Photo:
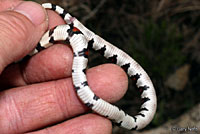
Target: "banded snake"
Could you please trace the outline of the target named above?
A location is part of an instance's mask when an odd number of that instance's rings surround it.
[[[46,9],[50,9],[58,13],[62,17],[66,23],[65,25],[59,25],[52,29],[46,32],[41,39],[37,46],[29,55],[31,56],[37,53],[42,50],[51,46],[57,41],[65,41],[69,42],[73,50],[74,56],[72,68],[72,74],[73,84],[78,96],[83,103],[97,113],[110,119],[122,127],[131,130],[138,130],[143,128],[150,123],[153,118],[156,111],[157,103],[156,95],[155,90],[151,81],[149,77],[139,64],[128,55],[124,52],[86,28],[85,26],[74,17],[73,17],[62,8],[56,5],[49,3],[45,3],[41,5]],[[101,53],[105,57],[110,60],[124,69],[124,70],[134,82],[137,88],[141,93],[141,98],[143,103],[138,114],[133,117],[127,114],[122,110],[115,106],[105,101],[93,93],[88,84],[85,72],[87,67],[88,57],[88,47],[89,47]]]

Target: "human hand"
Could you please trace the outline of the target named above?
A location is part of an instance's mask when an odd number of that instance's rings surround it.
[[[8,65],[20,59],[29,53],[36,45],[47,28],[51,28],[57,25],[64,24],[64,22],[57,14],[52,11],[47,11],[49,18],[48,22],[44,11],[41,6],[32,2],[24,2],[22,5],[20,0],[11,1],[7,0],[0,2],[0,68],[0,134],[32,133],[39,134],[43,134],[47,133],[52,134],[86,134],[110,134],[112,127],[111,122],[107,119],[95,114],[87,114],[89,109],[84,105],[81,102],[75,92],[72,84],[71,73],[73,54],[71,48],[67,45],[57,44],[41,52],[34,56],[27,62],[21,62],[17,64]],[[110,102],[114,102],[120,99],[124,94],[126,92],[128,80],[123,70],[118,66],[111,64],[105,64],[89,69],[87,72],[88,83],[93,91],[102,98]]]

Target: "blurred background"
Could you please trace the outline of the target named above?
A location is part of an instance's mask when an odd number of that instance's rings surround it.
[[[158,103],[157,112],[152,122],[144,130],[137,132],[131,132],[114,126],[113,130],[113,134],[181,134],[189,133],[192,134],[200,134],[200,51],[200,0],[115,0],[34,0],[39,3],[50,2],[61,6],[83,23],[88,28],[126,52],[132,57],[147,71],[153,82],[157,93]],[[130,81],[129,84],[129,89],[124,98],[116,104],[119,106],[133,116],[137,112],[140,106],[140,98],[138,92]],[[94,52],[91,52],[89,58],[89,65],[90,67],[107,62],[103,57]],[[187,128],[187,132],[181,131],[181,128]]]

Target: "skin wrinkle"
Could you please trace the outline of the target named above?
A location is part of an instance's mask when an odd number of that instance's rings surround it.
[[[5,98],[6,102],[6,104],[10,104],[5,106],[7,106],[7,111],[9,111],[5,113],[9,114],[13,116],[6,116],[9,117],[14,117],[14,121],[13,118],[8,119],[9,123],[9,129],[10,129],[14,132],[20,132],[17,130],[20,130],[21,125],[22,125],[23,125],[22,116],[22,115],[21,111],[16,102],[14,98],[15,97],[10,96],[6,96]],[[20,126],[19,124],[20,124],[21,124]]]
[[[11,41],[12,42],[17,42],[15,41],[20,42],[16,44],[20,44],[20,43],[24,42],[24,44],[28,44],[27,43],[23,41],[27,41],[27,37],[28,39],[32,36],[28,36],[31,31],[26,29],[30,29],[26,23],[20,19],[17,17],[15,16],[17,15],[10,12],[9,12],[5,15],[11,15],[8,17],[10,17],[9,22],[7,19],[8,16],[6,16],[2,15],[1,19],[4,19],[0,21],[1,22],[3,22],[2,26],[3,25],[5,27],[6,31],[5,30],[6,34],[4,34],[9,36],[6,38],[10,38],[12,40],[12,38],[11,38],[13,34],[17,36],[14,41]],[[23,16],[22,15],[20,16],[25,18],[23,20],[26,18]],[[25,48],[28,45],[24,45]],[[7,32],[10,31],[12,32]],[[12,34],[12,35],[8,35],[11,34]],[[3,18],[4,17],[6,18]]]
[[[64,92],[65,91],[61,88],[58,88],[59,82],[58,84],[56,80],[54,83],[54,86],[55,96],[57,103],[58,107],[59,107],[64,119],[66,119],[70,114],[68,113],[70,113],[67,108],[67,106],[61,106],[61,104],[67,104],[65,100],[68,100],[66,99],[67,97],[67,96],[70,91],[68,91],[68,93]],[[63,85],[66,85],[67,89],[66,87],[66,92],[68,89],[68,88],[67,84],[65,84]],[[64,82],[66,83],[66,81]]]
[[[4,41],[1,37],[0,39],[0,43],[1,41],[0,48],[0,55],[1,53],[0,60],[0,68],[1,66],[0,71],[1,73],[5,67],[6,63],[7,65],[7,59],[6,61],[4,56],[7,55],[6,51],[6,47],[2,44],[5,44],[5,39]],[[1,23],[0,26],[0,28],[2,33],[6,33],[2,30],[1,25]],[[4,36],[6,36],[5,34]],[[10,58],[9,60],[11,60]]]
[[[13,30],[13,34],[15,35],[19,35],[20,36],[16,38],[18,42],[23,43],[21,42],[28,40],[26,39],[31,37],[27,35],[29,35],[29,30],[27,30],[28,28],[26,24],[20,19],[19,19],[15,16],[13,16],[13,23],[10,23],[10,27],[9,25],[10,29],[8,30],[12,31]],[[16,29],[14,30],[12,29]],[[25,44],[24,46],[26,46]]]
[[[15,117],[17,117],[17,120],[16,120],[15,125],[13,124],[13,126],[16,126],[16,132],[18,132],[18,130],[20,130],[21,125],[24,125],[24,123],[23,123],[23,118],[22,117],[24,117],[22,116],[22,111],[20,109],[15,100],[13,97],[10,97],[13,98],[12,100],[13,100],[14,108],[16,109],[12,111],[15,111],[15,114],[16,116]],[[13,109],[13,106],[12,106]],[[20,125],[20,124],[22,124]],[[13,127],[14,128],[14,127]]]
[[[70,118],[78,114],[77,112],[77,114],[73,112],[73,114],[70,114],[69,108],[73,109],[75,106],[75,108],[79,107],[81,109],[76,111],[80,111],[82,108],[83,110],[82,105],[78,105],[81,103],[79,99],[74,91],[74,87],[72,86],[73,85],[68,83],[72,83],[72,79],[70,77],[69,81],[65,81],[64,79],[64,83],[63,86],[60,86],[58,82],[55,82],[55,92],[56,96],[55,94],[57,100],[57,104],[58,104],[63,114],[64,119]],[[77,98],[76,101],[72,98]],[[63,104],[64,104],[64,106],[60,105]],[[68,100],[68,102],[65,101]],[[72,100],[74,101],[71,101]]]
[[[34,98],[30,100],[27,103],[23,109],[25,110],[24,113],[24,118],[28,124],[29,123],[32,122],[33,125],[32,128],[37,129],[39,124],[42,125],[39,127],[44,126],[41,124],[46,124],[45,126],[51,122],[52,122],[52,120],[41,115],[43,115],[50,116],[55,118],[56,119],[58,117],[55,112],[51,112],[54,111],[56,108],[57,110],[57,102],[56,102],[54,93],[52,89],[53,86],[51,86],[47,88],[41,88],[39,92],[41,92],[41,94],[40,96],[36,96],[36,94],[33,94]],[[32,119],[30,115],[34,116],[36,118],[34,119]],[[34,120],[41,120],[41,122],[39,123],[36,121]],[[28,126],[27,125],[25,126],[29,128],[30,131],[29,125]],[[60,113],[60,111],[56,111],[59,113]]]
[[[2,38],[11,39],[9,40],[1,40],[2,44],[10,44],[10,46],[6,45],[1,45],[1,50],[4,49],[3,53],[1,53],[2,59],[8,59],[2,63],[5,63],[1,65],[6,65],[13,61],[18,59],[20,57],[12,57],[14,56],[9,57],[9,56],[5,58],[4,56],[9,55],[5,53],[8,52],[8,47],[12,47],[14,41],[17,44],[22,44],[21,42],[25,41],[24,44],[27,44],[28,40],[33,37],[29,36],[31,30],[26,30],[31,28],[28,28],[24,21],[23,21],[17,17],[16,16],[17,13],[7,12],[6,15],[8,16],[6,16],[2,13],[0,13],[1,17],[0,18],[0,24],[1,34]],[[25,47],[19,47],[19,49],[15,49],[15,47],[12,48],[15,50],[12,50],[16,52],[14,53],[19,53],[19,51],[23,51],[20,49],[28,49]],[[11,38],[13,34],[17,36],[16,38]],[[28,19],[21,15],[20,17],[24,19]],[[9,21],[8,21],[7,17],[8,18],[9,16]],[[23,45],[26,46],[28,45]],[[11,33],[12,35],[10,35]],[[6,41],[8,42],[5,42]]]
[[[43,112],[46,111],[45,113],[49,113],[48,111],[49,111],[48,109],[50,108],[50,113],[51,111],[52,108],[46,105],[48,105],[47,103],[50,103],[54,101],[53,100],[54,97],[50,97],[38,96],[38,97],[31,99],[33,100],[31,100],[27,102],[19,101],[15,103],[18,103],[18,107],[19,105],[23,111],[21,111],[23,114],[23,121],[27,122],[28,119],[30,123],[31,115],[37,115],[36,120],[37,119],[38,119],[37,117],[39,117],[37,113]],[[14,118],[11,119],[11,121],[19,122],[18,126],[24,126],[26,130],[27,126],[28,128],[30,127],[25,124],[20,123],[19,121]],[[43,95],[47,96],[51,96],[50,93],[51,95],[50,89],[48,93],[44,92],[43,92],[44,94]],[[43,101],[41,100],[51,100],[46,103],[42,103]],[[12,117],[13,116],[13,114],[11,114],[12,116],[8,116],[8,117]],[[17,113],[15,110],[12,112]],[[40,98],[42,99],[36,99],[39,97]],[[45,107],[41,109],[40,109],[41,107]],[[48,99],[48,98],[52,98],[52,99]],[[11,107],[13,107],[12,104]],[[52,116],[52,114],[49,115]],[[15,123],[14,126],[16,126]],[[40,89],[43,90],[45,89]],[[17,97],[16,94],[15,96]],[[21,118],[22,120],[22,115]],[[27,96],[26,94],[25,96]],[[51,103],[50,105],[52,105]],[[44,106],[45,104],[46,106]],[[39,111],[38,109],[39,107]],[[34,100],[35,99],[35,102]]]
[[[22,64],[18,64],[19,68],[20,75],[22,76],[21,79],[22,77],[22,81],[25,81],[23,83],[24,85],[28,85],[28,80],[26,72],[23,65]]]

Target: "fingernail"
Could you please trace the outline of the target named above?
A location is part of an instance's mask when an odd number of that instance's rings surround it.
[[[46,20],[46,12],[42,6],[36,3],[32,2],[28,1],[30,2],[22,2],[17,6],[14,8],[14,12],[15,11],[22,14],[28,18],[32,23],[36,25],[40,25],[42,23]]]

